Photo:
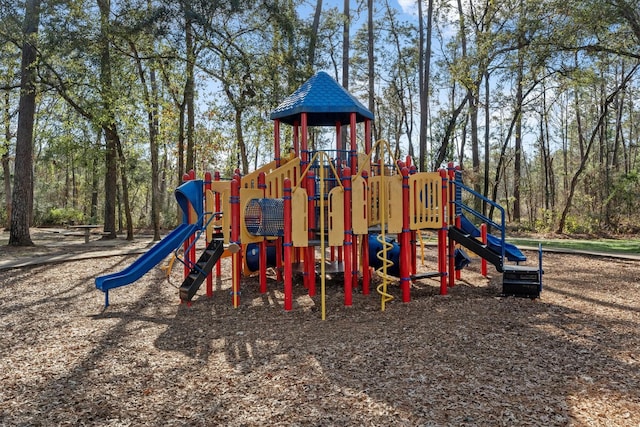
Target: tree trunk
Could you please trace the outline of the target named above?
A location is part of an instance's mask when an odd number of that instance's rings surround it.
[[[370,112],[374,112],[375,104],[375,65],[374,42],[374,33],[373,29],[374,25],[373,14],[373,0],[368,0],[367,4],[368,14],[368,24],[367,28],[368,32],[368,90],[369,94],[368,99],[368,107]],[[366,141],[364,146],[372,146],[371,141]],[[375,120],[373,124],[374,128],[376,125]]]
[[[103,115],[100,119],[102,129],[104,132],[106,145],[105,158],[106,171],[105,178],[105,197],[104,232],[108,233],[102,238],[111,239],[116,238],[116,208],[117,186],[117,132],[115,126],[115,113],[111,102],[112,84],[109,38],[109,28],[110,0],[96,0],[100,10],[100,78]]]
[[[38,30],[40,11],[40,0],[27,0],[25,4],[25,15],[23,27],[24,42],[22,48],[21,71],[21,89],[20,93],[15,165],[14,182],[13,188],[9,245],[20,246],[33,246],[29,230],[33,201],[33,135],[36,95],[36,62],[37,52],[35,44]]]
[[[349,62],[350,40],[350,0],[344,0],[343,7],[344,20],[343,27],[343,42],[342,65],[342,85],[344,89],[348,90],[349,86]],[[346,126],[343,126],[343,137],[346,132]],[[343,144],[346,144],[346,140],[347,139],[343,138]]]
[[[522,115],[523,93],[523,60],[522,53],[519,51],[518,55],[516,91],[516,108],[518,112],[517,117],[515,134],[514,161],[513,192],[513,220],[516,222],[520,222],[521,218],[520,188],[521,180],[521,168],[522,146]]]
[[[126,161],[122,147],[121,141],[118,134],[114,128],[114,137],[116,144],[117,151],[121,166],[120,168],[120,172],[122,188],[122,200],[124,207],[126,222],[126,227],[127,231],[126,240],[133,240],[133,226],[129,196],[128,187],[128,181]]]
[[[419,171],[427,171],[427,156],[428,150],[427,143],[429,103],[429,86],[430,82],[431,42],[433,14],[433,0],[428,0],[427,9],[426,38],[424,34],[424,28],[425,24],[423,18],[422,1],[418,2],[419,14],[419,32],[420,36],[419,47],[419,79],[420,119],[419,144]]]
[[[2,148],[2,158],[1,158],[4,189],[6,210],[7,214],[5,226],[8,231],[10,229],[12,200],[11,185],[11,167],[10,163],[11,158],[10,153],[10,141],[12,137],[11,131],[10,108],[10,91],[6,90],[4,98],[4,130],[5,144]]]
[[[91,197],[90,220],[91,223],[96,224],[98,220],[98,199],[99,183],[98,164],[98,160],[94,154],[91,159]],[[97,137],[96,146],[97,148],[100,145],[101,133],[99,130]],[[96,151],[98,150],[96,147]]]
[[[319,26],[322,10],[322,0],[317,0],[316,5],[312,26],[310,34],[308,50],[307,49],[308,74],[311,75],[315,64],[316,50],[318,35]]]
[[[160,241],[160,223],[159,218],[160,212],[159,205],[159,165],[158,132],[159,125],[158,120],[159,105],[158,104],[158,91],[154,61],[149,61],[149,77],[150,91],[147,85],[146,77],[141,58],[138,54],[135,44],[130,41],[130,47],[134,56],[143,92],[144,101],[147,112],[147,123],[149,135],[149,140],[151,167],[151,221],[154,234],[153,241]]]
[[[158,116],[159,112],[158,95],[158,88],[154,64],[151,64],[150,71],[151,97],[151,109],[153,113],[153,117],[150,126],[150,137],[151,167],[152,175],[151,184],[152,188],[151,197],[151,211],[153,231],[154,234],[153,239],[155,241],[160,240],[160,216],[161,204],[159,168],[159,148],[158,144],[159,122]]]
[[[186,16],[186,55],[187,59],[186,66],[185,99],[187,116],[186,137],[187,141],[186,154],[186,159],[185,172],[195,170],[194,147],[195,111],[195,79],[194,75],[195,63],[193,28],[192,18]]]
[[[484,77],[485,83],[485,92],[484,96],[485,102],[484,108],[485,122],[484,147],[484,170],[483,184],[482,186],[483,190],[482,194],[487,199],[490,185],[490,160],[491,156],[490,149],[490,119],[491,115],[490,108],[490,75],[489,71],[485,71]],[[486,215],[487,211],[487,203],[483,201],[482,210],[483,215]]]
[[[242,174],[248,174],[249,170],[246,145],[244,139],[243,129],[242,124],[242,111],[236,108],[235,116],[235,120],[236,136],[238,143],[240,162],[242,166]]]
[[[449,121],[445,130],[445,134],[442,141],[441,145],[438,150],[437,155],[435,159],[434,166],[435,168],[439,168],[441,164],[446,160],[447,153],[451,138],[455,130],[456,124],[458,118],[468,101],[468,97],[465,97],[457,107],[452,112]]]

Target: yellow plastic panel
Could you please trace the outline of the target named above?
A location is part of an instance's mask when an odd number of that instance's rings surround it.
[[[212,240],[214,224],[215,220],[209,221],[215,209],[215,204],[214,193],[210,190],[205,190],[205,210],[204,223],[208,224],[206,230],[206,239],[208,243]]]
[[[375,176],[370,178],[369,179],[369,197],[368,210],[369,226],[373,226],[381,224],[380,211],[380,201],[382,181],[383,176]]]
[[[292,193],[292,239],[294,247],[307,247],[308,245],[308,198],[306,190],[297,187]]]
[[[387,215],[387,229],[388,233],[401,233],[402,231],[403,214],[402,199],[402,175],[395,175],[391,176],[383,176],[387,189],[387,200],[388,202],[386,211]]]
[[[368,233],[368,224],[369,224],[367,212],[368,211],[367,206],[367,184],[364,178],[358,175],[352,177],[352,225],[353,233],[357,235],[363,235]]]
[[[284,193],[284,179],[289,178],[291,182],[292,188],[297,185],[301,171],[300,170],[300,158],[294,158],[286,163],[286,164],[274,170],[266,176],[267,193],[267,197],[272,198],[282,198]]]
[[[328,236],[329,246],[342,246],[344,239],[344,190],[340,187],[335,187],[328,193]]]
[[[267,175],[276,169],[276,162],[275,160],[271,162],[242,177],[241,180],[241,188],[251,188],[258,189],[258,178],[259,174],[263,172]]]
[[[231,181],[215,181],[211,183],[213,193],[219,193],[220,195],[221,203],[222,219],[214,221],[216,225],[221,225],[221,231],[223,234],[224,244],[229,244],[230,235],[231,215],[230,201]]]
[[[442,180],[438,172],[420,172],[409,177],[409,207],[410,229],[414,230],[425,229],[438,229],[442,227],[443,220],[442,215]]]

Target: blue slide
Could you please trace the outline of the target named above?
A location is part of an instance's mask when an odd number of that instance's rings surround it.
[[[526,256],[515,245],[505,242],[505,255],[510,262],[522,262],[526,261]],[[477,238],[481,236],[480,230],[468,219],[463,215],[461,215],[461,227],[463,232]],[[487,243],[489,248],[495,252],[501,253],[501,239],[491,234],[487,234]]]
[[[181,224],[169,234],[156,244],[152,248],[137,259],[128,267],[120,272],[98,277],[95,280],[96,288],[105,293],[105,307],[108,306],[108,290],[127,285],[134,282],[142,277],[147,272],[159,263],[198,229],[198,224]]]

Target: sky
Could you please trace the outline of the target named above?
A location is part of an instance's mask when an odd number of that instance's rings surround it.
[[[400,10],[405,16],[400,16],[401,19],[411,20],[412,19],[417,19],[417,0],[389,0],[391,7]],[[335,7],[339,10],[343,10],[344,0],[325,0],[323,3],[323,10]],[[307,0],[307,4],[299,11],[302,16],[307,14],[311,15],[314,11],[315,4],[315,0]],[[384,5],[383,0],[374,0],[374,8],[379,9]],[[350,0],[352,10],[354,7],[357,0]],[[365,16],[359,17],[362,19],[366,19],[366,13]]]

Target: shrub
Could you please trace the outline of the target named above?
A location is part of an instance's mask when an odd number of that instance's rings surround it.
[[[42,225],[53,225],[74,224],[78,224],[84,222],[84,213],[78,209],[72,208],[51,208],[48,212],[42,219]]]

